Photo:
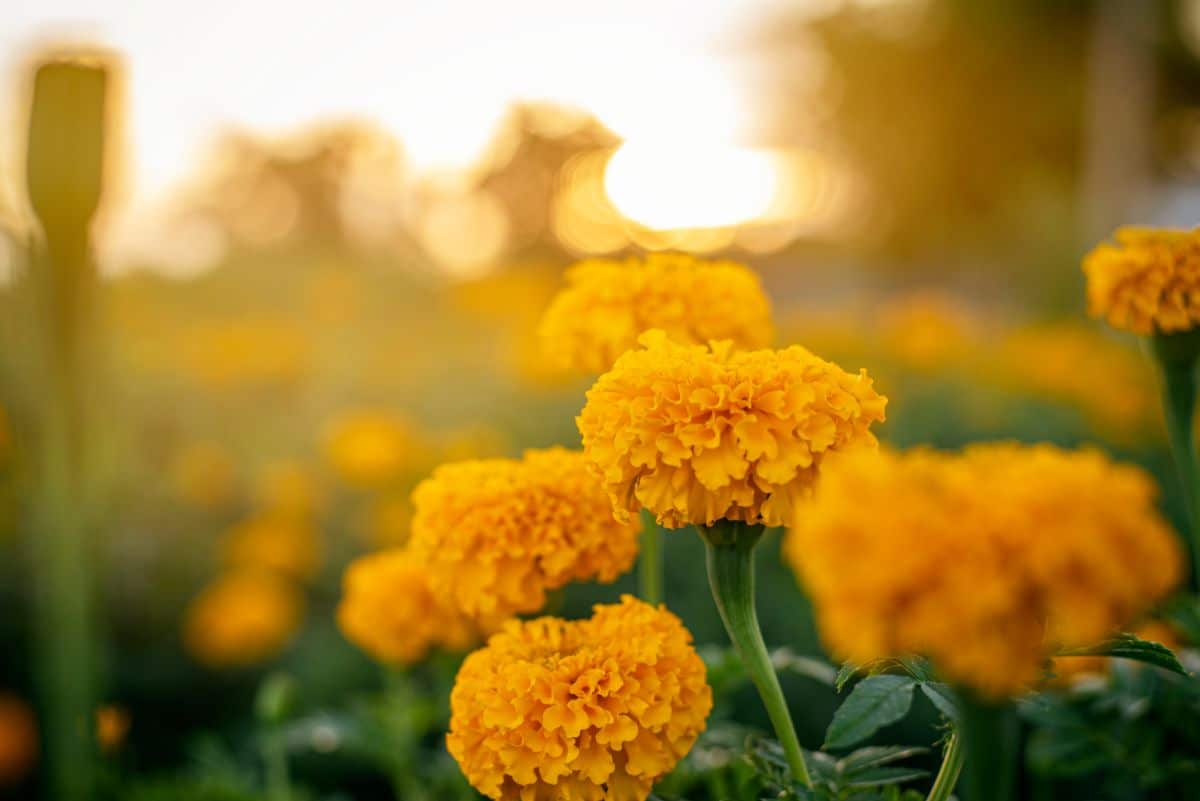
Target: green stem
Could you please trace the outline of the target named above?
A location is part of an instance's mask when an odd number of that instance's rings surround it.
[[[722,520],[714,526],[697,528],[706,544],[706,562],[711,590],[723,623],[750,677],[757,688],[782,747],[794,780],[812,788],[812,783],[786,702],[759,627],[755,603],[754,547],[762,536],[763,527]]]
[[[964,764],[965,753],[961,743],[961,739],[957,732],[953,732],[947,743],[940,768],[926,801],[947,801],[950,797],[959,778]]]
[[[1170,445],[1186,503],[1188,523],[1188,541],[1192,558],[1192,576],[1194,586],[1200,577],[1200,489],[1200,470],[1195,443],[1194,414],[1197,395],[1195,356],[1172,349],[1173,339],[1160,335],[1154,339],[1154,351],[1162,370],[1163,380],[1162,394],[1164,414]]]
[[[962,693],[962,719],[958,733],[964,740],[962,783],[964,801],[1009,801],[1016,796],[1016,785],[1020,739],[1020,728],[1014,705],[1008,701],[995,702],[981,699],[968,693]]]
[[[643,527],[640,546],[638,581],[639,585],[639,594],[642,600],[650,604],[656,605],[663,602],[663,576],[661,531],[652,513],[644,509],[641,515]]]
[[[263,748],[263,756],[266,772],[266,784],[267,798],[271,801],[288,801],[291,797],[290,782],[285,735],[280,726],[275,725],[267,735]]]

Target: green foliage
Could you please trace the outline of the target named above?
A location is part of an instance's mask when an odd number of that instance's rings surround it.
[[[906,715],[911,707],[914,691],[918,682],[910,677],[884,674],[869,677],[857,684],[837,711],[827,730],[824,748],[841,749],[866,740],[883,727],[899,721]]]
[[[1108,640],[1094,646],[1083,648],[1060,651],[1059,656],[1104,656],[1141,662],[1182,675],[1188,675],[1174,652],[1165,646],[1158,643],[1142,640],[1132,634],[1120,633]]]

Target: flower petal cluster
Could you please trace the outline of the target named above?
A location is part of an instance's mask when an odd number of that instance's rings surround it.
[[[886,399],[875,391],[865,371],[855,376],[797,346],[778,351],[765,350],[733,352],[726,341],[704,346],[674,344],[659,330],[642,335],[639,349],[627,352],[588,392],[586,405],[577,420],[587,458],[603,479],[617,515],[623,520],[642,507],[651,511],[662,525],[673,528],[725,519],[782,526],[791,519],[792,507],[812,489],[827,454],[861,445],[875,446],[870,424],[884,419]]]
[[[226,534],[221,545],[224,566],[229,569],[250,568],[268,570],[293,579],[304,580],[312,578],[321,567],[322,549],[319,534],[315,528],[307,522],[275,514],[265,514],[249,518],[233,526]]]
[[[286,646],[302,621],[304,606],[303,598],[290,583],[270,572],[243,570],[225,574],[210,585],[193,600],[187,611],[184,627],[184,644],[192,655],[202,663],[216,667],[252,665],[272,657]]]
[[[1092,645],[1127,624],[1170,591],[1183,575],[1178,539],[1155,509],[1156,486],[1142,469],[1114,463],[1096,450],[1068,451],[1051,446],[999,443],[969,447],[959,455],[925,450],[848,455],[827,471],[813,500],[799,512],[784,544],[784,553],[813,598],[821,635],[835,656],[857,661],[916,653],[930,657],[945,677],[989,696],[1013,695],[1037,681],[1049,656],[1059,648]]]
[[[772,335],[771,308],[756,274],[744,265],[728,261],[704,261],[685,254],[650,254],[645,257],[624,260],[586,260],[570,268],[566,274],[567,285],[545,311],[539,330],[545,356],[557,365],[595,374],[607,370],[621,354],[635,346],[639,335],[650,329],[660,329],[679,343],[698,344],[717,339],[728,339],[740,348],[759,348],[768,346]]]
[[[347,638],[380,662],[396,665],[409,665],[421,661],[432,648],[439,647],[454,651],[465,650],[480,638],[478,629],[453,606],[449,599],[432,591],[427,572],[421,560],[409,549],[393,548],[358,558],[345,571],[343,583],[343,596],[337,610],[337,623]]]
[[[579,580],[612,581],[631,568],[638,549],[637,526],[615,520],[605,492],[588,469],[582,453],[561,448],[526,451],[521,460],[499,459],[474,460],[443,465],[413,491],[414,511],[410,546],[422,555],[437,592],[445,592],[467,615],[491,621],[541,609],[547,592]]]
[[[326,453],[330,463],[345,482],[355,487],[370,488],[384,484],[396,478],[413,458],[416,449],[415,438],[407,422],[398,416],[383,411],[362,410],[347,414],[334,420],[327,428],[325,440]]]
[[[1190,231],[1133,227],[1124,227],[1117,230],[1114,244],[1104,243],[1092,250],[1084,259],[1083,269],[1087,277],[1087,294],[1090,315],[1103,318],[1115,327],[1143,335],[1180,332],[1192,329],[1200,320],[1200,229]]]
[[[713,702],[704,664],[693,648],[691,636],[675,615],[625,595],[619,604],[595,606],[593,618],[573,622],[547,617],[525,622],[511,621],[482,648],[468,656],[459,672],[451,697],[452,714],[447,746],[473,787],[496,801],[559,799],[566,801],[642,801],[656,780],[671,770],[704,729]]]

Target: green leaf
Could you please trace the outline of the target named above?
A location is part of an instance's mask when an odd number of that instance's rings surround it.
[[[929,749],[915,746],[871,746],[855,750],[838,761],[843,773],[853,776],[859,771],[882,766],[907,759],[927,753]]]
[[[835,677],[835,690],[839,693],[843,690],[846,684],[859,672],[860,666],[852,662],[846,662],[841,665]]]
[[[906,782],[924,778],[928,775],[928,771],[921,769],[897,767],[880,767],[861,772],[848,777],[844,783],[844,787],[848,789],[861,789],[899,784]]]
[[[1143,662],[1183,676],[1188,675],[1176,656],[1170,649],[1161,644],[1142,640],[1132,634],[1121,633],[1108,640],[1097,645],[1084,648],[1059,651],[1057,656],[1105,656]]]
[[[953,722],[959,718],[959,712],[953,694],[949,687],[943,683],[926,681],[920,684],[920,688],[923,693],[944,717]]]
[[[919,683],[907,676],[887,675],[870,676],[858,684],[837,711],[827,731],[824,748],[846,748],[869,737],[881,728],[902,719],[911,707],[914,689]]]

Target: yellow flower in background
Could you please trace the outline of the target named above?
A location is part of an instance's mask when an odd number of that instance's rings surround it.
[[[740,349],[768,347],[772,335],[771,308],[757,275],[745,266],[729,261],[704,261],[688,255],[652,253],[642,258],[630,258],[623,261],[593,259],[575,265],[566,272],[567,286],[556,296],[543,316],[539,331],[546,357],[555,365],[593,373],[605,372],[626,351],[635,347],[639,336],[650,329],[662,330],[674,341],[686,344],[701,344],[713,340],[729,340]]]
[[[884,419],[886,398],[878,394],[864,371],[855,376],[797,346],[778,351],[731,352],[728,342],[702,346],[678,345],[656,330],[641,337],[642,348],[627,353],[587,392],[587,402],[577,421],[587,458],[604,481],[616,514],[623,520],[644,506],[669,529],[726,519],[780,526],[789,521],[796,502],[810,491],[827,454],[858,446],[875,446],[870,424]]]
[[[1200,229],[1191,231],[1134,227],[1122,227],[1115,232],[1116,244],[1102,243],[1084,258],[1083,269],[1087,277],[1087,293],[1089,312],[1093,317],[1102,317],[1115,327],[1143,335],[1191,330],[1200,319]]]
[[[693,648],[691,635],[674,614],[624,595],[620,604],[595,606],[592,619],[571,622],[549,617],[523,622],[511,621],[482,648],[468,656],[460,669],[451,696],[452,713],[447,746],[473,787],[496,801],[526,801],[533,799],[637,801],[647,798],[654,783],[673,769],[704,729],[713,702],[704,664]]]
[[[311,347],[305,332],[297,322],[255,318],[204,322],[189,330],[183,345],[184,363],[202,383],[216,389],[252,385],[276,386],[292,384],[302,377],[309,368]]]
[[[273,571],[290,578],[301,580],[309,579],[316,575],[321,565],[322,550],[319,534],[309,523],[292,518],[275,515],[260,515],[246,520],[232,527],[226,534],[221,545],[223,565],[229,569],[248,568]]]
[[[416,446],[413,434],[407,422],[397,415],[377,410],[362,410],[347,414],[333,421],[326,431],[325,448],[328,460],[342,479],[352,486],[363,488],[375,487],[395,479],[411,462],[415,455]]]
[[[970,447],[958,455],[925,450],[848,455],[827,471],[813,501],[800,510],[784,543],[784,553],[812,597],[821,635],[834,656],[859,662],[914,653],[928,655],[946,678],[993,697],[1014,694],[1037,681],[1046,660],[1057,648],[1092,645],[1119,629],[1169,592],[1183,576],[1179,541],[1155,508],[1156,486],[1140,468],[1114,463],[1097,451],[1000,443]]]
[[[234,500],[237,490],[237,473],[234,461],[227,449],[215,442],[193,442],[176,453],[170,467],[171,481],[176,495],[185,502],[197,508],[213,510],[225,507]]]
[[[350,564],[344,575],[342,599],[337,610],[337,622],[345,637],[381,663],[407,665],[421,661],[433,647],[454,651],[465,650],[478,640],[480,632],[475,625],[459,612],[450,599],[431,590],[428,573],[421,559],[409,549],[394,548],[358,558]]]
[[[1080,409],[1094,427],[1112,435],[1131,438],[1151,427],[1158,420],[1159,408],[1155,390],[1156,380],[1150,365],[1137,351],[1083,326],[1068,323],[1025,327],[1011,332],[998,344],[997,357],[1001,382]]]
[[[387,493],[372,499],[369,505],[361,515],[358,525],[358,532],[362,541],[373,548],[383,548],[401,545],[407,542],[410,536],[412,520],[412,506],[408,495]]]
[[[929,371],[961,363],[972,356],[977,350],[981,334],[978,320],[964,301],[947,294],[930,291],[919,291],[891,298],[879,307],[876,313],[878,332],[883,348],[901,363],[915,369]]]
[[[0,691],[0,787],[16,783],[28,775],[37,761],[39,753],[37,723],[32,709],[24,700],[10,693]]]
[[[96,739],[102,750],[107,753],[115,752],[123,745],[131,724],[131,720],[128,710],[119,706],[110,704],[102,706],[96,710],[95,722],[96,730]]]
[[[511,451],[512,444],[509,435],[504,431],[490,425],[478,425],[452,431],[443,437],[439,449],[442,463],[472,459],[500,457]]]
[[[256,476],[254,496],[257,508],[271,515],[304,520],[312,519],[322,510],[325,501],[319,481],[308,466],[299,462],[285,460],[270,463],[263,467]]]
[[[198,661],[212,667],[232,667],[252,665],[274,657],[289,643],[303,619],[304,599],[295,587],[285,580],[269,572],[243,570],[223,575],[201,592],[191,603],[186,614],[183,635],[185,647]]]
[[[465,613],[491,621],[520,613],[535,612],[544,605],[546,593],[573,581],[594,580],[609,583],[631,568],[638,549],[638,526],[615,521],[604,490],[588,470],[582,453],[561,448],[526,451],[522,459],[488,459],[442,465],[413,491],[412,546],[426,559],[435,590],[449,594]]]

